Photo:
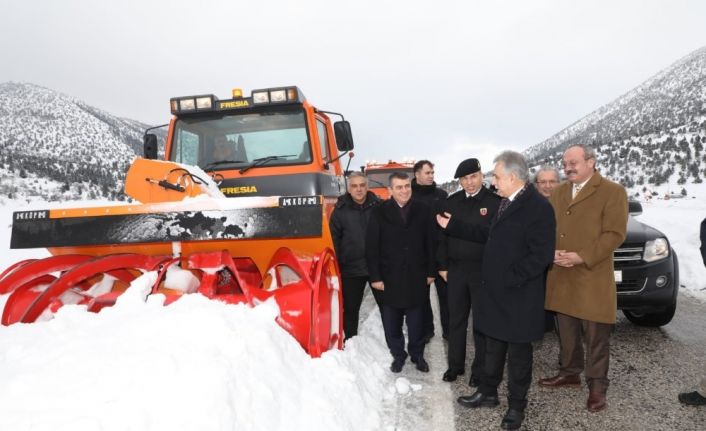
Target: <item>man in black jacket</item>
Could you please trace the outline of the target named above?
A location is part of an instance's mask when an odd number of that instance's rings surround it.
[[[458,402],[466,407],[494,407],[499,404],[497,389],[501,381],[507,357],[508,379],[508,408],[501,422],[502,429],[518,429],[522,424],[532,372],[532,342],[540,340],[544,333],[544,273],[547,266],[553,262],[554,256],[556,222],[551,204],[529,183],[529,170],[524,157],[518,152],[506,151],[496,157],[493,181],[502,199],[496,216],[490,226],[466,223],[448,214],[437,216],[437,221],[450,235],[476,242],[485,242],[482,266],[482,285],[472,304],[474,327],[486,336],[485,363],[479,389],[472,395],[459,397]]]
[[[375,207],[369,221],[366,240],[366,255],[372,288],[382,291],[383,325],[386,341],[393,358],[390,370],[396,373],[401,371],[408,355],[405,349],[405,341],[402,329],[403,321],[406,317],[408,336],[407,350],[418,370],[428,373],[429,367],[424,358],[423,307],[429,296],[429,285],[433,282],[435,270],[434,251],[434,226],[430,223],[431,215],[428,206],[411,199],[412,192],[410,179],[406,173],[393,173],[390,177],[390,199]]]
[[[443,380],[449,382],[455,381],[458,375],[464,374],[465,370],[467,327],[472,302],[481,287],[481,272],[484,244],[450,236],[444,233],[441,237],[437,253],[440,274],[447,282],[448,308],[449,312],[448,361],[448,368],[443,376]],[[446,200],[444,210],[458,220],[479,225],[489,226],[498,209],[500,198],[482,186],[483,176],[479,161],[473,157],[462,162],[458,165],[455,175],[463,189],[453,194]],[[479,386],[484,364],[485,342],[483,335],[474,328],[473,333],[475,355],[471,367],[470,386],[475,387]]]
[[[706,218],[701,222],[700,229],[700,243],[701,241],[700,249],[702,260],[705,266],[706,266]]]
[[[368,190],[368,184],[366,176],[359,172],[354,172],[349,175],[347,182],[347,193],[339,197],[329,223],[342,280],[343,308],[343,327],[346,340],[358,334],[359,312],[366,285],[369,281],[368,271],[365,256],[365,238],[368,222],[373,209],[381,202],[377,196]],[[372,289],[376,301],[380,307],[380,291]]]
[[[414,173],[415,177],[412,181],[412,199],[428,205],[433,215],[442,211],[444,201],[448,195],[447,192],[438,187],[434,181],[434,164],[427,160],[420,160],[414,164]],[[440,319],[442,327],[442,334],[444,339],[448,339],[449,317],[446,282],[438,273],[435,276],[434,286],[436,286],[437,294],[439,301]],[[434,335],[434,319],[430,299],[428,297],[424,307],[424,340],[426,344]],[[435,222],[432,217],[433,229],[439,230]]]
[[[678,399],[682,404],[696,406],[706,406],[706,376],[700,380],[699,387],[696,391],[690,392],[683,392],[678,395]],[[704,265],[706,265],[706,218],[702,220],[700,227],[700,243],[701,241],[700,250]]]

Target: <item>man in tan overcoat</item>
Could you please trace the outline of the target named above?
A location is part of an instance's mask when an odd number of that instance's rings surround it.
[[[617,300],[612,253],[625,240],[628,212],[627,194],[623,187],[601,176],[596,170],[596,154],[592,148],[582,145],[568,147],[563,156],[564,170],[568,181],[556,188],[550,199],[555,214],[557,226],[555,259],[547,275],[546,309],[556,311],[560,341],[560,370],[558,375],[540,380],[539,384],[546,387],[581,386],[580,373],[584,372],[589,391],[587,410],[594,412],[602,410],[606,407],[606,392],[608,387],[609,349],[610,334],[616,319]],[[582,335],[586,344],[585,369]]]

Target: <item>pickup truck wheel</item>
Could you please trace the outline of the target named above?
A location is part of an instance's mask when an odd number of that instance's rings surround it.
[[[656,327],[663,326],[671,322],[676,310],[676,303],[659,312],[651,313],[640,313],[627,310],[623,310],[623,313],[629,321],[639,326]]]

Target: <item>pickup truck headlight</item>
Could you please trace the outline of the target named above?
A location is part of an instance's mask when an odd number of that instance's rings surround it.
[[[666,238],[657,238],[657,239],[645,242],[645,248],[643,256],[643,260],[646,262],[651,262],[659,260],[665,258],[669,256],[669,246]]]

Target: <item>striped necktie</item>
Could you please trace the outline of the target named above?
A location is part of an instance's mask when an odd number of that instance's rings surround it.
[[[502,198],[498,208],[497,217],[498,217],[507,209],[511,202],[510,200],[506,198]]]
[[[581,184],[574,184],[572,190],[572,199],[576,199],[575,198],[578,194],[582,188],[583,185]]]

